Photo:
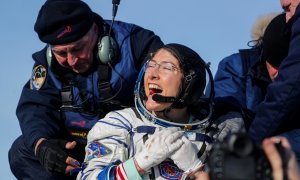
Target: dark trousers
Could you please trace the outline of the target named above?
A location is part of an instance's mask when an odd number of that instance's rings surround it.
[[[33,149],[29,149],[24,145],[24,141],[22,135],[15,140],[10,149],[8,154],[9,160],[10,168],[15,177],[19,180],[35,180],[33,179],[40,180],[58,180],[62,179],[66,180],[71,179],[76,179],[76,175],[71,175],[73,176],[63,174],[46,172],[46,170],[40,163],[34,154],[34,153]]]

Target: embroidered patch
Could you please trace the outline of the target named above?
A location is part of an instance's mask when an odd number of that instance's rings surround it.
[[[112,152],[109,148],[105,146],[101,143],[97,142],[91,142],[93,143],[89,144],[88,149],[88,153],[87,160],[90,160],[94,158],[99,158],[109,154]]]
[[[30,89],[35,90],[39,90],[43,85],[45,81],[47,75],[47,71],[45,67],[41,65],[36,66],[33,70],[32,73],[32,75],[30,81]]]
[[[171,180],[177,180],[181,179],[182,175],[183,175],[183,171],[178,168],[173,162],[169,161],[165,161],[161,163],[158,166],[160,174],[160,176],[161,176],[166,179]]]

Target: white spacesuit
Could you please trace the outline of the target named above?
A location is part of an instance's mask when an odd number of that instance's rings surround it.
[[[98,121],[90,131],[87,138],[88,140],[86,150],[85,162],[81,170],[78,174],[77,179],[171,179],[185,179],[194,169],[204,168],[204,164],[209,146],[213,141],[212,136],[206,128],[210,125],[211,109],[210,97],[206,113],[201,119],[197,119],[195,116],[191,116],[188,124],[175,123],[158,118],[148,111],[144,106],[143,83],[144,67],[138,78],[135,90],[135,108],[129,108],[108,113],[104,118]],[[162,139],[167,141],[169,140],[173,146],[183,146],[179,143],[171,142],[173,136],[184,136],[184,139],[188,139],[192,146],[186,147],[190,150],[184,152],[191,152],[188,154],[184,154],[179,151],[175,153],[170,149],[174,148],[169,145],[164,146],[164,143],[151,143],[158,142]],[[141,175],[136,167],[135,159],[146,158],[142,160],[145,164],[149,163],[149,168]],[[159,153],[153,153],[153,149],[157,152],[169,151],[170,157],[176,156],[176,163],[170,158],[159,160]],[[152,151],[148,151],[146,147],[152,146]],[[203,70],[210,71],[206,66]],[[212,78],[209,71],[210,81]],[[188,91],[186,94],[192,95]],[[204,66],[207,65],[201,61]],[[197,94],[203,95],[203,92]],[[142,162],[139,164],[145,166]]]
[[[86,168],[77,176],[82,179],[87,177],[90,179],[97,179],[99,173],[112,162],[119,160],[123,162],[133,157],[135,153],[140,151],[143,146],[145,137],[147,139],[147,132],[137,132],[138,127],[145,129],[144,131],[151,131],[153,127],[165,128],[159,125],[154,124],[143,116],[139,119],[133,109],[129,108],[120,111],[112,112],[106,115],[106,117],[98,121],[88,134],[88,144],[86,148],[87,153],[85,159],[88,164]],[[180,177],[184,177],[184,173],[173,163],[169,160],[166,160],[153,169],[155,179],[180,179]],[[195,136],[200,134],[195,134],[195,132],[202,133],[203,130],[192,130],[185,133],[192,141],[196,145],[198,152],[202,146],[203,141],[195,141]],[[152,175],[151,171],[144,175],[144,179],[150,179],[148,174]],[[204,136],[207,141],[209,141],[209,137]],[[184,157],[182,157],[186,161],[190,161]],[[114,168],[112,164],[110,168]]]

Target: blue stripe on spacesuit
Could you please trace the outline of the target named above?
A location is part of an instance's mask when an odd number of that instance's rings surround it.
[[[114,180],[114,173],[118,164],[122,163],[121,162],[120,160],[115,160],[117,161],[113,162],[106,166],[99,165],[95,166],[95,169],[102,169],[102,170],[98,175],[98,179],[101,180]],[[94,169],[90,169],[92,170],[88,170],[87,172],[83,173],[83,171],[80,171],[81,176],[80,179],[85,180],[87,179],[90,174],[90,173],[94,171]],[[82,169],[86,168],[84,167],[85,168],[80,168]]]
[[[76,168],[76,169],[75,171],[73,170],[75,172],[79,172],[81,176],[80,179],[85,180],[86,180],[88,176],[90,173],[91,172],[95,170],[91,170],[93,169],[86,171],[84,174],[83,169],[85,169],[87,165],[87,163],[85,162],[83,162],[80,168]],[[107,166],[101,165],[96,165],[95,167],[98,169],[103,169]]]
[[[132,130],[132,126],[129,120],[123,116],[123,115],[118,112],[114,112],[117,114],[122,118],[122,120],[118,118],[114,117],[108,117],[110,118],[118,121],[126,127],[127,127],[127,131],[129,132],[131,141],[131,145],[128,149],[128,158],[130,154],[130,151],[132,151],[132,154],[135,154],[134,143],[133,138],[134,132]],[[128,125],[124,123],[125,120],[128,124]],[[131,148],[132,146],[132,150]]]
[[[134,149],[133,138],[133,133],[130,127],[123,122],[119,119],[118,118],[110,117],[110,118],[118,121],[122,124],[125,126],[123,126],[115,124],[109,123],[103,120],[98,120],[99,123],[109,124],[108,125],[117,127],[127,130],[129,132],[132,145],[132,151],[129,145],[129,148],[128,145],[126,143],[111,137],[110,137],[106,139],[111,139],[116,141],[120,144],[123,144],[128,150],[129,151],[127,153],[129,158],[131,150],[133,155],[135,151]],[[129,121],[121,115],[119,116],[123,117],[128,123]]]
[[[114,173],[117,167],[117,165],[121,163],[121,161],[119,160],[116,161],[111,163],[107,166],[100,172],[98,176],[98,180],[112,180],[116,179],[114,177]]]
[[[114,119],[118,120],[123,124],[127,127],[129,128],[128,131],[130,135],[131,143],[131,145],[128,150],[129,150],[128,155],[128,157],[130,157],[129,154],[130,156],[131,146],[132,148],[132,155],[136,154],[135,153],[133,137],[134,133],[132,130],[132,125],[128,119],[123,116],[123,115],[118,112],[115,113],[117,114],[123,118],[123,120],[127,121],[127,122],[129,126],[128,126],[125,124],[124,123],[124,122],[117,118],[111,117]]]
[[[98,120],[99,123],[103,123],[106,124],[117,127],[127,130],[129,129],[123,126],[110,123],[106,122],[102,120]]]
[[[131,127],[127,125],[123,122],[121,122],[123,121],[118,118],[112,117],[109,118],[112,119],[119,121],[122,125],[123,124],[125,128],[126,126],[126,128],[129,132],[131,129]]]
[[[114,112],[117,114],[122,117],[126,122],[127,120],[127,124],[128,123],[130,127],[128,127],[131,131],[132,127],[132,126],[130,122],[130,121],[121,114],[118,112]],[[123,121],[120,120],[120,121],[123,125]],[[126,126],[125,123],[124,125]]]
[[[90,173],[91,172],[94,170],[90,170],[85,173],[82,173],[82,177],[80,179],[86,180],[88,176]],[[81,172],[83,172],[82,170]]]
[[[128,150],[128,145],[124,142],[115,138],[111,137],[107,137],[106,139],[110,139],[115,141],[118,142],[118,143],[124,145]]]
[[[123,144],[125,147],[126,149],[127,147],[127,154],[129,158],[130,156],[130,150],[131,150],[130,146],[129,146],[124,142],[120,140],[116,139],[112,137],[108,137],[105,139],[110,139],[115,141],[119,143],[119,144]]]

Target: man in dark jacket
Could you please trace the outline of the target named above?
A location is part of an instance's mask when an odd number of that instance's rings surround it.
[[[120,109],[132,105],[134,84],[139,71],[148,54],[154,51],[163,45],[161,39],[151,31],[133,24],[104,20],[90,9],[85,2],[77,0],[47,0],[40,10],[34,28],[42,42],[47,44],[44,49],[33,54],[34,64],[31,78],[24,86],[17,109],[17,114],[22,132],[21,136],[14,142],[9,152],[9,161],[12,172],[19,179],[64,179],[76,177],[67,175],[79,166],[83,159],[87,132],[98,120],[111,110]]]
[[[258,108],[257,114],[250,127],[249,134],[254,140],[261,142],[264,138],[289,131],[289,140],[299,160],[300,154],[300,138],[299,134],[300,124],[299,117],[300,97],[300,73],[299,69],[300,65],[300,16],[299,0],[294,0],[287,6],[289,13],[289,17],[293,15],[292,22],[293,20],[291,40],[289,47],[288,56],[284,59],[279,68],[278,75],[275,79],[274,82],[269,85],[265,99]]]
[[[282,60],[287,56],[289,41],[288,35],[289,29],[285,21],[285,14],[281,14],[275,17],[272,13],[271,15],[260,17],[255,24],[252,32],[252,36],[254,40],[254,47],[250,49],[242,49],[237,53],[231,55],[223,59],[220,63],[214,80],[215,84],[215,116],[220,116],[217,121],[227,120],[228,131],[236,131],[243,127],[244,123],[247,130],[256,113],[258,104],[262,102],[265,96],[267,87],[277,74],[277,70]],[[286,27],[285,32],[280,32]],[[260,34],[256,32],[262,32]]]

